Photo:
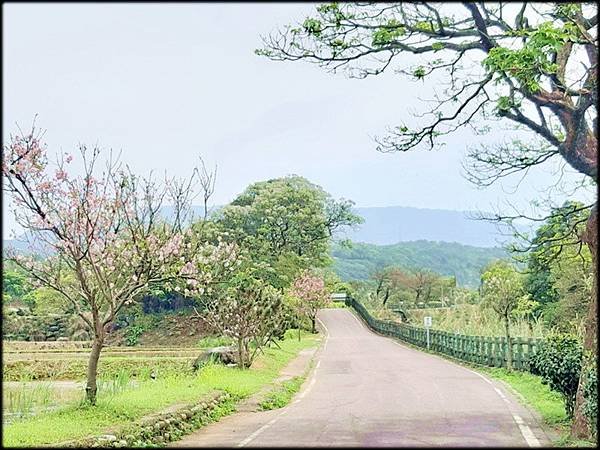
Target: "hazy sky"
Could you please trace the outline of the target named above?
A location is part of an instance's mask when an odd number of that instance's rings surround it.
[[[46,130],[45,138],[52,152],[74,151],[79,142],[122,151],[122,159],[141,175],[152,169],[186,177],[200,155],[220,168],[214,204],[228,203],[251,182],[294,173],[307,177],[335,196],[352,199],[360,206],[413,206],[427,208],[491,210],[507,199],[520,206],[539,196],[556,177],[553,166],[532,171],[516,193],[511,194],[515,181],[478,191],[461,176],[461,163],[466,147],[480,139],[464,131],[448,137],[443,151],[384,154],[376,152],[372,137],[409,118],[409,109],[418,110],[418,95],[425,96],[432,87],[392,73],[363,80],[349,79],[342,74],[331,74],[309,63],[273,62],[252,52],[260,45],[260,36],[281,25],[303,19],[314,6],[304,4],[3,4],[3,141],[19,125],[26,129],[38,113],[37,125]],[[4,205],[4,236],[14,225],[10,208]],[[486,137],[487,143],[502,139],[500,134]]]

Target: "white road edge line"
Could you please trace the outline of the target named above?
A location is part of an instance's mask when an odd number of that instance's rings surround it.
[[[370,331],[371,331],[361,320],[360,321],[352,311],[351,313],[352,317],[358,322],[361,327],[365,328]]]
[[[514,413],[512,413],[514,419],[527,443],[531,447],[540,447],[540,443],[527,424],[523,421],[521,417]]]
[[[320,318],[315,319],[322,325],[326,332],[326,336],[328,337],[329,336],[329,332],[327,327],[325,325]]]
[[[243,447],[249,443],[253,440],[263,432],[273,425],[278,419],[288,411],[288,410],[285,406],[283,410],[276,416],[264,425],[262,426],[247,437],[245,439],[238,443],[237,447]],[[320,364],[320,359],[316,365],[314,370],[311,376],[311,380],[309,384],[305,390],[299,394],[297,398],[293,403],[296,404],[311,390],[314,385],[316,381],[316,372]],[[325,343],[323,349],[324,351],[327,344],[329,336],[329,332],[327,328],[321,320],[317,317],[317,321],[322,325],[326,332],[326,338]]]
[[[541,445],[539,441],[530,428],[523,420],[519,415],[512,411],[512,408],[509,407],[509,410],[523,437],[529,446],[530,447],[540,447]],[[477,375],[488,383],[493,386],[495,391],[509,406],[511,405],[509,400],[504,394],[501,390],[494,386],[492,382],[486,377],[479,373],[470,369],[462,367],[472,373]]]
[[[522,435],[529,447],[540,447],[541,445],[539,441],[530,428],[523,420],[520,416],[513,412],[511,408],[508,408]],[[510,406],[510,402],[506,396],[488,379],[483,375],[477,372],[463,366],[447,360],[435,354],[430,354],[430,355],[455,365],[476,375],[492,386],[497,394]],[[395,344],[404,348],[411,348],[403,345],[392,338],[390,338]]]
[[[325,342],[323,348],[323,353],[326,349],[330,334],[328,329],[325,325],[320,318],[315,319],[318,321],[325,330],[326,332],[326,337]]]

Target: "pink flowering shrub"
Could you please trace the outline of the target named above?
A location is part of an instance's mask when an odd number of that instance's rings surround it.
[[[316,317],[318,310],[326,306],[330,302],[329,293],[325,286],[324,280],[317,276],[313,275],[308,271],[306,271],[294,281],[289,292],[292,297],[296,300],[295,307],[299,315],[308,318],[311,322],[311,332],[316,333]]]

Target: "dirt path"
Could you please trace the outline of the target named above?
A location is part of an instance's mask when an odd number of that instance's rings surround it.
[[[315,368],[303,388],[290,405],[280,410],[236,414],[202,429],[172,446],[264,446],[549,446],[550,441],[533,416],[500,384],[470,370],[436,356],[413,350],[390,339],[374,334],[347,309],[327,309],[320,312],[320,319],[329,333],[325,344],[316,356]]]

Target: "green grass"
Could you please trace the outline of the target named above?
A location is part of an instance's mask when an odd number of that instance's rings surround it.
[[[333,308],[343,308],[341,309],[347,308],[345,309],[350,308],[342,301],[330,301],[325,307],[326,309]]]
[[[239,398],[251,395],[276,378],[281,370],[300,350],[316,345],[318,337],[305,332],[301,341],[297,341],[297,334],[292,333],[286,334],[286,339],[280,343],[281,349],[275,347],[267,349],[258,357],[251,369],[245,370],[214,364],[207,365],[197,374],[170,375],[154,380],[140,381],[138,387],[126,390],[104,398],[99,397],[98,404],[94,407],[83,405],[68,406],[61,410],[22,420],[4,426],[3,446],[35,446],[53,444],[101,433],[111,426],[125,425],[150,413],[159,411],[171,405],[193,403],[217,390],[224,390]]]
[[[530,405],[539,413],[546,424],[553,425],[562,425],[570,423],[565,410],[565,405],[562,396],[558,393],[550,389],[548,385],[542,384],[541,377],[525,372],[515,371],[510,372],[503,368],[487,368],[477,367],[478,371],[485,373],[496,379],[501,380],[509,385],[525,399],[526,403]]]
[[[562,396],[558,393],[550,389],[547,385],[543,384],[541,377],[525,372],[514,371],[510,372],[503,368],[491,368],[479,367],[470,366],[475,369],[507,384],[523,397],[525,403],[539,413],[545,423],[553,428],[561,437],[553,443],[557,447],[595,447],[595,443],[590,441],[576,440],[569,437],[569,429],[571,423],[566,413],[564,402]]]
[[[225,346],[229,346],[234,343],[233,339],[225,336],[207,336],[200,339],[197,344],[198,347],[203,349],[210,348]]]
[[[281,408],[287,405],[293,397],[300,389],[306,377],[304,376],[297,376],[282,383],[282,385],[271,391],[259,405],[262,410],[269,410]]]
[[[561,438],[554,442],[554,445],[558,447],[596,447],[596,443],[591,441],[581,440],[571,438],[568,434],[564,434]]]

